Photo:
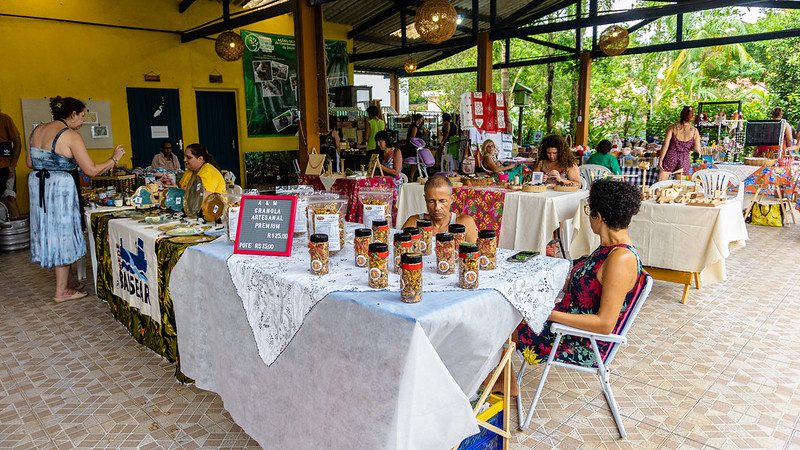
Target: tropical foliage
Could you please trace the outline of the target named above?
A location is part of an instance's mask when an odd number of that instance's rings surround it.
[[[696,105],[704,101],[742,101],[745,118],[765,118],[775,106],[782,106],[790,123],[796,123],[800,116],[800,55],[797,50],[800,38],[785,39],[639,55],[599,58],[593,62],[590,128],[590,144],[611,136],[653,135],[662,136],[667,125],[674,121],[683,105]],[[550,65],[536,65],[495,71],[493,79],[494,90],[509,93],[516,81],[531,88],[534,103],[523,110],[523,129],[529,141],[533,130],[548,131],[546,98],[549,84],[552,90],[550,129],[571,135],[574,125],[578,69],[574,60]],[[800,21],[800,11],[780,10],[761,10],[758,20],[748,24],[741,20],[743,9],[726,8],[684,15],[683,38],[689,40],[795,28]],[[432,92],[438,93],[438,103],[443,111],[457,111],[461,93],[473,90],[476,83],[476,73],[468,73],[409,78],[409,91],[413,102]],[[675,37],[676,19],[667,16],[632,33],[630,47],[668,42]],[[518,39],[511,39],[511,61],[536,59],[562,53],[548,47]],[[475,48],[426,67],[420,71],[475,66],[477,58]],[[533,38],[574,48],[575,32],[560,32]],[[494,62],[504,61],[504,42],[495,42]],[[583,36],[584,48],[591,48],[591,36]],[[512,121],[516,126],[518,109],[512,108]],[[728,106],[726,113],[730,118],[736,106]],[[548,83],[548,71],[552,71],[552,83]],[[712,117],[718,112],[713,109],[707,113]],[[567,10],[560,14],[575,14]]]

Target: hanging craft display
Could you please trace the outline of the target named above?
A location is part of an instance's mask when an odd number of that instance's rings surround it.
[[[496,133],[499,132],[507,132],[509,122],[507,105],[504,94],[498,93],[471,92],[462,94],[461,99],[460,108],[461,124],[463,129],[476,129],[482,132]]]

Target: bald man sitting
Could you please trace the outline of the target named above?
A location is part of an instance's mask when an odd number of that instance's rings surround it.
[[[454,200],[452,189],[452,184],[448,178],[440,175],[435,175],[427,180],[424,187],[424,192],[427,210],[426,214],[413,215],[406,220],[402,227],[416,227],[416,221],[419,219],[426,219],[432,221],[434,235],[440,233],[448,232],[449,225],[454,223],[463,224],[466,230],[465,239],[466,242],[477,243],[478,230],[475,221],[471,216],[464,214],[456,214],[451,211],[452,204]]]

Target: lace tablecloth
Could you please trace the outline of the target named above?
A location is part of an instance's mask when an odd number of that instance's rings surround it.
[[[309,274],[309,257],[306,249],[307,241],[304,236],[295,238],[293,254],[289,258],[242,255],[233,255],[226,261],[236,290],[242,301],[248,322],[252,329],[260,356],[267,365],[271,365],[291,341],[316,303],[333,291],[371,291],[367,284],[367,269],[355,267],[351,233],[357,225],[348,223],[348,246],[330,259],[330,273],[321,277]],[[479,273],[480,289],[493,289],[501,293],[506,300],[517,309],[533,330],[540,330],[554,305],[554,300],[569,270],[569,264],[566,260],[538,257],[525,263],[512,263],[505,260],[515,252],[498,248],[498,269]],[[436,301],[436,292],[461,290],[457,285],[457,275],[443,276],[435,272],[435,255],[424,256],[423,301]],[[397,292],[397,301],[400,302],[400,276],[390,272],[388,291]]]

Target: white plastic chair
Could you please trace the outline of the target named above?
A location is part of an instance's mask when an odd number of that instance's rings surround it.
[[[587,182],[589,186],[598,179],[603,178],[607,176],[612,174],[611,170],[603,166],[594,164],[584,164],[579,167],[580,174]]]
[[[589,188],[589,184],[587,180],[587,179],[582,176],[580,178],[581,185],[580,189],[582,190],[586,190]]]
[[[658,181],[650,186],[650,189],[653,190],[667,187],[671,187],[673,185],[681,183],[679,180],[668,179],[666,180]],[[696,183],[693,181],[683,181],[683,185],[693,187]]]
[[[401,184],[405,184],[409,182],[408,176],[404,173],[402,173],[401,172],[400,177]]]
[[[720,190],[723,194],[727,193],[729,185],[739,187],[742,182],[736,174],[728,171],[717,169],[703,169],[693,173],[691,180],[699,182],[703,188],[705,195],[710,197],[714,195],[715,190]]]
[[[524,430],[529,427],[534,412],[542,392],[549,370],[553,365],[597,374],[603,392],[622,438],[627,436],[609,380],[610,366],[621,344],[627,344],[626,335],[650,293],[653,283],[652,277],[645,272],[645,280],[644,285],[638,296],[629,305],[628,314],[622,318],[622,324],[619,330],[619,334],[601,334],[589,332],[557,323],[553,323],[550,329],[555,335],[555,339],[527,416],[525,416],[521,396],[517,396],[517,402],[520,430]],[[554,361],[560,343],[564,335],[586,338],[590,341],[597,363],[597,367],[587,367]],[[605,358],[601,355],[596,341],[610,342],[611,346]],[[528,362],[524,358],[515,381],[520,384]]]

